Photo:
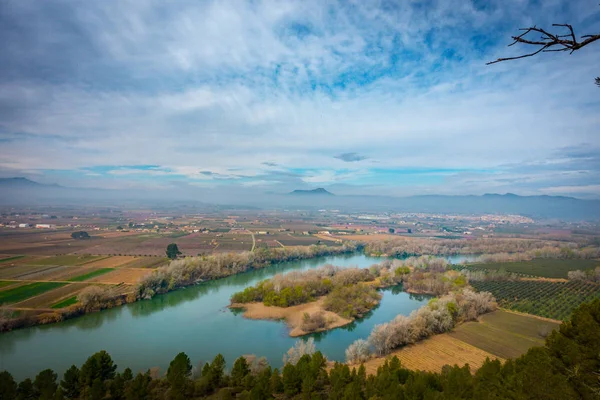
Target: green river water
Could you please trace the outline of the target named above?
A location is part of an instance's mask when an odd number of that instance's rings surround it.
[[[232,294],[278,273],[315,268],[327,263],[343,267],[367,267],[382,260],[359,254],[354,254],[277,264],[263,269],[204,283],[146,300],[55,324],[24,329],[0,334],[0,370],[9,370],[17,380],[33,377],[42,369],[52,368],[60,375],[73,364],[80,366],[94,351],[107,350],[121,370],[128,366],[135,372],[158,366],[163,374],[176,353],[183,351],[191,358],[193,364],[209,361],[219,353],[225,355],[229,368],[239,355],[253,354],[266,357],[273,367],[281,367],[283,354],[298,340],[289,337],[285,323],[276,321],[246,320],[240,314],[226,308]],[[374,325],[389,321],[399,314],[407,315],[427,301],[429,297],[409,295],[398,288],[384,290],[381,304],[366,316],[345,327],[314,335],[317,348],[331,360],[343,361],[345,349],[357,338],[367,338]],[[463,258],[451,258],[451,262],[460,262]]]

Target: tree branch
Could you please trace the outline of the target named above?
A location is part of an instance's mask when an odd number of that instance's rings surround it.
[[[507,46],[509,47],[519,43],[534,46],[540,46],[539,50],[519,56],[502,58],[486,63],[486,65],[489,65],[504,61],[513,60],[534,56],[541,52],[550,52],[569,51],[572,53],[593,42],[600,40],[600,34],[585,35],[578,41],[573,28],[570,24],[553,24],[554,27],[566,28],[569,32],[566,34],[551,33],[541,28],[535,26],[527,28],[519,29],[524,32],[517,36],[512,36],[513,42]],[[532,32],[541,34],[540,40],[532,40],[525,37]]]

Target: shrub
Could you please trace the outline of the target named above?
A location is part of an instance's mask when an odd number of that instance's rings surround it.
[[[316,352],[316,348],[314,343],[314,339],[312,337],[305,341],[303,340],[298,340],[287,352],[283,357],[284,364],[291,364],[295,365],[299,361],[302,356],[307,355],[311,355]]]
[[[323,329],[327,328],[327,320],[325,316],[324,312],[320,311],[312,314],[304,313],[301,328],[304,332],[312,332]]]
[[[355,364],[366,362],[370,357],[369,343],[363,339],[358,339],[349,346],[346,350],[346,360],[348,363]]]

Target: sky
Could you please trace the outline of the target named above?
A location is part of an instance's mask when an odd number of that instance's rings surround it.
[[[548,53],[521,60],[486,66],[487,61],[531,51],[521,46],[506,47],[520,28],[533,25],[551,28],[552,23],[572,23],[578,36],[600,32],[600,7],[597,0],[524,0],[272,1],[30,0],[0,1],[0,177],[25,177],[40,182],[76,187],[176,190],[183,188],[228,193],[283,193],[296,189],[325,188],[337,194],[375,194],[386,195],[514,193],[524,195],[562,195],[600,199],[600,89],[593,82],[600,73],[600,41],[573,53]]]

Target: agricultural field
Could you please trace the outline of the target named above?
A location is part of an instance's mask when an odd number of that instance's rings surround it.
[[[76,294],[90,284],[74,283],[72,284],[68,284],[45,292],[36,296],[31,296],[25,300],[12,304],[12,307],[19,308],[47,308],[51,305],[67,297],[77,296]]]
[[[480,368],[487,358],[493,359],[498,357],[481,349],[453,337],[447,334],[442,334],[433,336],[416,344],[407,346],[390,354],[389,357],[397,356],[401,362],[402,366],[409,369],[416,370],[435,372],[439,373],[444,365],[460,365],[469,364],[472,372]],[[365,364],[367,374],[375,374],[379,366],[383,365],[385,358],[377,358],[367,361]]]
[[[131,261],[124,264],[120,265],[120,267],[125,268],[156,268],[169,262],[169,259],[165,257],[133,257],[135,258]]]
[[[137,283],[141,278],[153,272],[149,269],[141,269],[117,268],[105,274],[100,275],[86,280],[86,282],[90,282],[108,284],[118,284],[123,283],[129,285],[133,285]]]
[[[392,353],[387,357],[396,356],[400,359],[402,365],[410,369],[436,372],[440,372],[444,365],[457,365],[462,366],[468,363],[472,371],[478,370],[487,358],[501,360],[518,357],[526,352],[531,347],[543,345],[546,335],[558,327],[558,323],[530,316],[521,315],[502,310],[480,316],[479,321],[468,322],[458,326],[451,332],[433,336],[416,344],[407,346]],[[377,358],[369,361],[365,364],[368,373],[376,372],[378,366],[384,364],[385,358]]]
[[[557,320],[565,320],[569,318],[573,310],[581,304],[600,297],[600,285],[595,283],[580,281],[556,282],[540,280],[519,280],[517,281],[489,281],[473,282],[469,283],[478,291],[487,291],[492,293],[501,307]]]
[[[26,257],[23,255],[18,255],[16,256],[5,256],[7,257],[0,258],[0,263],[10,262],[11,261],[15,261],[17,260]]]
[[[31,262],[31,264],[38,265],[50,265],[54,266],[61,265],[70,265],[74,266],[81,265],[106,258],[105,256],[79,255],[62,255],[50,257],[37,259]]]
[[[122,266],[126,264],[135,260],[135,257],[131,256],[112,256],[114,257],[109,257],[86,263],[86,266],[98,268],[112,268]]]
[[[96,269],[82,275],[79,275],[70,279],[69,280],[69,281],[74,282],[80,282],[88,280],[105,274],[114,270],[114,268],[99,268],[101,269]]]
[[[54,289],[64,286],[66,283],[48,282],[37,282],[21,286],[11,289],[0,291],[0,304],[9,304],[16,303]]]
[[[52,307],[50,308],[57,309],[68,307],[77,303],[77,296],[72,296],[58,302],[50,306]]]
[[[504,270],[508,272],[517,273],[527,275],[549,278],[567,278],[568,271],[579,270],[584,270],[593,269],[600,266],[600,260],[572,259],[534,259],[529,261],[486,263],[469,264],[464,266],[460,266],[461,270],[463,268],[479,270]]]
[[[490,353],[499,358],[515,358],[523,354],[531,347],[543,345],[546,337],[552,330],[558,328],[559,323],[541,319],[531,316],[521,315],[499,309],[498,311],[481,316],[478,322],[468,322],[460,325],[454,330],[448,334],[454,338],[465,342]]]

